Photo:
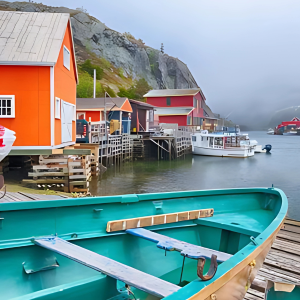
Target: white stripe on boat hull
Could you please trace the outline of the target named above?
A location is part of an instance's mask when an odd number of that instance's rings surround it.
[[[235,148],[219,149],[207,148],[194,146],[192,152],[197,155],[212,156],[227,157],[244,158],[249,157],[254,155],[254,151],[253,149],[245,148],[246,149],[239,148],[233,149]]]

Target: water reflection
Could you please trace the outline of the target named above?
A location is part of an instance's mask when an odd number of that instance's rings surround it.
[[[289,198],[289,216],[293,218],[300,219],[300,209],[297,202],[300,192],[299,180],[300,170],[300,137],[294,136],[272,136],[268,135],[264,132],[249,132],[251,139],[256,139],[261,145],[270,144],[273,146],[271,154],[262,153],[246,159],[197,156],[188,155],[183,159],[171,162],[167,161],[135,162],[127,163],[109,168],[99,181],[93,179],[90,186],[91,193],[94,195],[110,195],[134,193],[148,193],[207,189],[233,188],[250,187],[271,187],[273,183],[274,186],[280,188],[286,193]]]

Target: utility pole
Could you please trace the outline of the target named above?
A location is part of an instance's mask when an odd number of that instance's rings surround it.
[[[96,98],[96,69],[94,69],[94,97],[92,98]]]
[[[108,141],[107,128],[107,124],[105,123],[107,123],[106,108],[106,97],[107,95],[111,98],[109,94],[105,91],[104,104],[104,111],[105,127],[105,135],[107,140],[106,144],[106,146]]]

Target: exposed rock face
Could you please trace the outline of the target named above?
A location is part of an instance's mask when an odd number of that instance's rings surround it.
[[[0,10],[14,10],[32,12],[65,12],[70,13],[75,45],[77,48],[84,49],[106,59],[110,62],[117,68],[123,68],[125,76],[130,76],[133,78],[145,78],[150,85],[155,89],[160,88],[168,88],[172,89],[177,88],[193,88],[198,86],[187,66],[178,59],[162,53],[158,50],[145,46],[141,41],[137,41],[126,36],[107,27],[103,23],[86,13],[78,10],[74,10],[63,7],[50,7],[42,4],[23,2],[12,2],[0,1]],[[83,57],[82,52],[78,51],[77,54],[78,58]]]

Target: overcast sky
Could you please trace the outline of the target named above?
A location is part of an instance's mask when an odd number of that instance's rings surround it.
[[[129,32],[137,38],[141,38],[147,45],[156,48],[160,48],[160,43],[164,43],[166,53],[179,58],[187,64],[205,95],[207,99],[207,103],[214,111],[226,115],[233,111],[230,118],[242,124],[245,117],[255,118],[270,110],[278,109],[291,105],[300,105],[300,0],[122,0],[41,0],[45,4],[56,6],[66,6],[70,8],[84,7],[91,14],[111,28],[120,32]]]

